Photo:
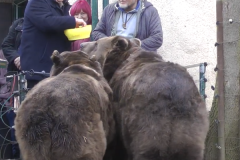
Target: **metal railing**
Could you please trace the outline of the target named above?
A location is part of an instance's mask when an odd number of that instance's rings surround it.
[[[201,95],[204,100],[208,97],[207,96],[205,92],[206,84],[207,80],[205,76],[206,68],[207,64],[205,61],[204,63],[200,63],[186,66],[184,67],[188,69],[190,68],[199,67],[199,91]]]
[[[6,77],[6,81],[7,81],[6,85],[10,86],[8,98],[2,97],[0,97],[1,99],[1,115],[0,113],[1,125],[0,130],[6,129],[5,130],[4,135],[0,134],[0,137],[2,141],[0,145],[0,160],[6,160],[6,158],[10,160],[15,160],[13,159],[9,159],[9,155],[5,154],[9,154],[7,150],[11,150],[12,145],[17,144],[17,142],[12,139],[11,134],[12,130],[14,130],[14,125],[11,125],[9,121],[8,120],[7,114],[8,114],[13,111],[13,112],[17,112],[18,109],[25,98],[26,95],[29,90],[29,88],[27,88],[25,75],[26,76],[27,75],[31,76],[36,75],[40,75],[45,77],[49,77],[49,73],[45,73],[44,71],[40,72],[36,72],[33,70],[29,70],[31,71],[22,71],[19,73],[11,74],[7,74]]]

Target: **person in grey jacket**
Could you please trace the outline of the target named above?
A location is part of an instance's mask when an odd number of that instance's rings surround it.
[[[146,0],[118,0],[117,2],[110,4],[106,6],[103,12],[102,16],[95,29],[93,30],[92,35],[93,40],[97,40],[104,37],[119,35],[129,38],[138,38],[142,41],[141,47],[146,50],[151,51],[157,51],[157,49],[161,47],[163,40],[163,36],[161,22],[160,17],[157,10],[151,3]]]

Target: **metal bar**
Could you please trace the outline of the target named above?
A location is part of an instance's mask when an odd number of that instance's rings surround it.
[[[103,0],[103,9],[109,4],[109,0]]]
[[[205,76],[206,67],[205,63],[201,63],[199,66],[199,79],[200,79],[199,83],[199,87],[200,93],[203,99],[205,100],[206,97],[205,92],[205,85],[206,81]]]
[[[19,85],[20,97],[19,95],[20,99],[20,105],[22,103],[25,98],[26,94],[26,92],[25,88],[26,90],[25,86],[26,82],[25,75],[24,74],[20,74],[19,77]]]
[[[29,0],[24,0],[16,4],[19,5]]]
[[[98,0],[92,0],[91,4],[92,12],[92,30],[94,30],[98,22]]]
[[[185,68],[189,68],[198,67],[203,63],[199,63],[197,64],[196,64],[185,66]]]
[[[224,67],[223,44],[219,44],[221,45],[217,45],[217,66],[218,70],[217,77],[218,89],[217,87],[218,95],[218,122],[219,120],[218,127],[218,146],[220,147],[219,151],[218,160],[225,160],[225,135],[224,131],[225,125],[225,104],[224,97],[225,99],[224,90]],[[222,0],[217,0],[216,3],[216,18],[217,22],[223,22],[223,4]],[[217,42],[223,42],[223,27],[222,23],[217,23]]]
[[[16,15],[15,19],[18,19],[18,11],[19,13],[18,8],[19,10],[18,5],[16,5],[16,11],[15,15],[16,13],[15,17]]]

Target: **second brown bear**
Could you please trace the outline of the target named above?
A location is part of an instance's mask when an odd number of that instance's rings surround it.
[[[174,63],[164,61],[161,56],[153,52],[144,50],[140,47],[141,43],[138,39],[128,39],[117,36],[115,37],[109,37],[101,39],[96,42],[86,43],[82,45],[82,50],[86,51],[90,54],[102,55],[107,53],[107,57],[103,72],[113,91],[114,108],[116,117],[117,134],[121,141],[115,146],[119,147],[122,142],[123,149],[117,149],[117,154],[114,159],[125,160],[203,160],[204,143],[208,129],[208,115],[205,104],[192,78],[184,67]],[[122,156],[125,149],[126,157]]]

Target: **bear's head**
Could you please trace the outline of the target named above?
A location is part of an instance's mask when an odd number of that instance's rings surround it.
[[[133,49],[135,48],[139,49],[141,45],[141,41],[139,39],[133,38],[134,39],[129,39],[119,36],[115,36],[111,37],[108,37],[97,40],[99,41],[90,42],[86,42],[81,44],[81,51],[85,52],[90,56],[95,55],[97,60],[98,60],[104,64],[103,69],[103,73],[105,78],[109,81],[116,70],[130,55]]]
[[[62,52],[61,54],[57,51],[56,50],[52,53],[51,60],[52,58],[53,65],[50,72],[50,76],[54,76],[57,75],[67,68],[71,66],[77,65],[79,64],[83,66],[87,66],[84,68],[90,68],[96,71],[101,74],[102,74],[102,70],[100,65],[96,60],[95,56],[93,55],[90,57],[85,53],[81,51],[76,51],[72,52],[70,51]]]

